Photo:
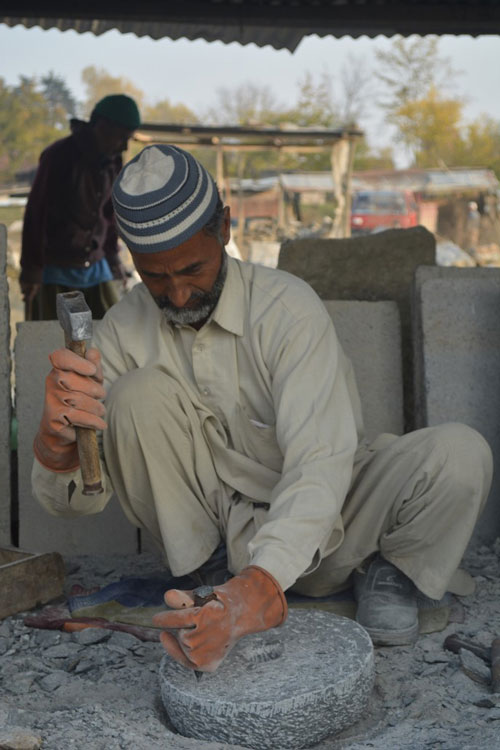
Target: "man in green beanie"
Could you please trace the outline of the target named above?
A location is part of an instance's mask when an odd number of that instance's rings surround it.
[[[22,242],[20,284],[25,303],[26,320],[56,319],[56,293],[78,288],[84,293],[94,318],[102,318],[107,309],[118,299],[113,279],[125,279],[124,267],[120,261],[111,195],[112,185],[122,166],[122,154],[127,148],[129,139],[140,124],[139,110],[134,100],[123,94],[105,96],[95,106],[88,122],[71,119],[71,135],[55,142],[43,151],[25,211]]]

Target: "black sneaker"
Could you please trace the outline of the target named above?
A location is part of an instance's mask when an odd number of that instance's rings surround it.
[[[418,590],[411,580],[397,568],[378,554],[369,564],[365,572],[355,571],[354,576],[354,595],[358,605],[356,617],[356,621],[366,629],[375,645],[391,646],[412,644],[417,640],[419,627],[418,622],[417,596]]]

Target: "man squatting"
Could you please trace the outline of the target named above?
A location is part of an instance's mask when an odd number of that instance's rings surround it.
[[[37,498],[49,513],[69,518],[101,511],[114,490],[129,521],[149,531],[163,550],[173,576],[195,575],[224,541],[231,578],[214,588],[216,598],[202,607],[194,606],[192,591],[168,590],[164,599],[171,609],[155,617],[164,647],[181,665],[212,672],[240,637],[281,625],[287,616],[286,589],[315,597],[327,595],[354,584],[358,619],[377,644],[412,644],[418,636],[417,596],[439,600],[447,590],[456,590],[456,572],[486,498],[492,475],[491,453],[483,437],[465,425],[450,424],[418,430],[400,437],[383,433],[370,444],[363,438],[363,425],[353,371],[338,342],[332,322],[321,301],[305,282],[284,272],[228,258],[224,248],[230,237],[230,210],[222,205],[213,177],[190,154],[176,147],[148,146],[121,170],[112,192],[119,233],[131,251],[141,282],[100,321],[86,361],[63,348],[49,355],[53,368],[47,378],[44,412],[34,446],[33,486]],[[104,494],[91,498],[83,496],[73,425],[103,429]]]

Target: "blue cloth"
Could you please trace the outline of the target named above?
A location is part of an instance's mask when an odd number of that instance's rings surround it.
[[[92,607],[113,601],[130,608],[140,607],[165,606],[163,597],[166,590],[173,588],[188,590],[197,587],[192,579],[187,576],[177,578],[168,575],[160,576],[148,578],[126,578],[110,584],[93,593],[68,597],[68,607],[70,612],[74,613],[83,608]]]
[[[197,584],[189,576],[177,577],[159,575],[148,578],[125,578],[110,584],[91,594],[76,595],[68,597],[68,607],[71,612],[76,614],[80,609],[97,606],[110,602],[116,602],[124,607],[147,607],[164,606],[164,592],[172,588],[186,590],[195,589]],[[352,591],[349,589],[339,593],[317,598],[309,597],[291,592],[287,592],[286,597],[290,605],[301,603],[312,602],[318,604],[337,601],[352,601]]]
[[[101,283],[113,280],[113,275],[106,259],[104,258],[86,268],[65,267],[54,265],[48,265],[43,268],[43,284],[56,284],[68,287],[79,289],[87,288],[99,285]]]

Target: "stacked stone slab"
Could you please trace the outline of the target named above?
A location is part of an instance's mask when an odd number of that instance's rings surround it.
[[[123,554],[137,551],[137,530],[127,521],[114,497],[102,513],[71,520],[53,517],[44,511],[32,495],[30,478],[33,461],[32,444],[40,419],[43,404],[44,380],[50,368],[48,354],[62,345],[63,334],[57,321],[19,323],[15,345],[16,409],[18,424],[19,521],[19,547],[35,552],[56,551],[66,555],[89,554]]]
[[[418,265],[435,265],[435,237],[422,226],[404,230],[392,230],[360,237],[345,239],[307,239],[288,241],[281,246],[278,267],[304,279],[311,285],[322,299],[365,300],[393,300],[397,302],[401,314],[402,337],[405,429],[410,430],[414,426],[413,415],[413,385],[411,317],[410,305],[413,276]]]
[[[11,407],[11,385],[10,380],[11,368],[10,345],[10,317],[7,276],[7,234],[5,225],[0,225],[0,545],[7,545],[11,543],[11,482],[10,449]]]
[[[500,461],[500,268],[450,268],[424,267],[417,270],[415,281],[414,315],[415,319],[416,410],[418,426],[431,426],[446,422],[462,422],[478,430],[490,443],[497,468]],[[500,533],[500,474],[495,472],[492,489],[484,512],[478,523],[474,541],[493,541]]]
[[[400,317],[396,302],[366,302],[333,300],[323,302],[333,321],[339,339],[346,354],[352,363],[360,395],[366,435],[370,439],[382,432],[403,434],[403,394]]]

